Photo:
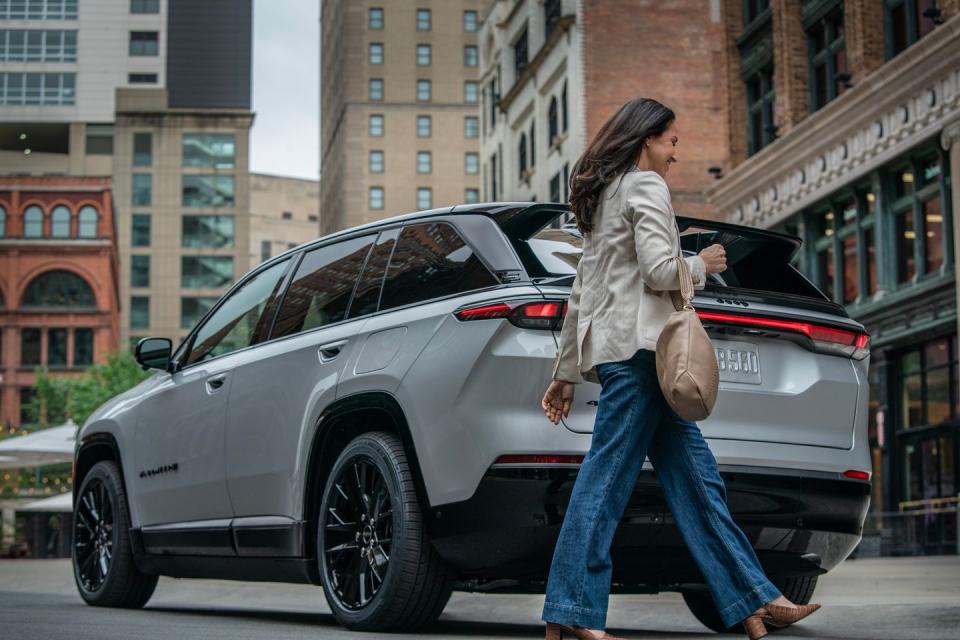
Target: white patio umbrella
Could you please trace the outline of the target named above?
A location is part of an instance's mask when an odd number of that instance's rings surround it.
[[[0,441],[0,468],[26,468],[69,461],[73,459],[76,438],[78,427],[72,420],[63,425]]]
[[[39,500],[33,501],[20,505],[15,508],[17,512],[37,512],[60,513],[69,513],[73,512],[72,493],[68,492]]]

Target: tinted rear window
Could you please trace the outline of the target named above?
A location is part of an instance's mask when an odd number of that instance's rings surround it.
[[[498,282],[453,227],[445,223],[426,223],[404,226],[392,255],[386,276],[380,304],[382,310],[496,285]]]

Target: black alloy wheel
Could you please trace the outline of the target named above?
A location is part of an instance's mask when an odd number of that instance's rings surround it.
[[[317,556],[325,597],[336,620],[348,629],[370,631],[408,631],[422,627],[439,617],[452,592],[453,576],[427,539],[421,508],[412,475],[402,443],[396,435],[382,432],[370,432],[358,436],[347,444],[334,463],[324,486],[317,524]]]
[[[101,479],[95,478],[90,482],[85,484],[84,489],[80,494],[76,505],[74,525],[74,541],[76,560],[77,579],[85,590],[93,592],[99,589],[108,575],[113,558],[114,511],[106,487]]]

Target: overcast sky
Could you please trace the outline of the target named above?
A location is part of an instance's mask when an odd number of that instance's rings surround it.
[[[319,172],[319,2],[315,0],[254,0],[253,83],[253,108],[256,114],[251,134],[251,170],[257,172],[317,179]]]

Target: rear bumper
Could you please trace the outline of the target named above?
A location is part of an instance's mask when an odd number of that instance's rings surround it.
[[[574,468],[493,468],[486,473],[473,498],[431,509],[430,536],[440,555],[460,572],[462,578],[480,589],[493,581],[506,580],[505,587],[541,591],[547,575],[555,543],[578,469]],[[775,577],[822,574],[847,558],[859,541],[870,498],[870,483],[842,478],[835,474],[805,471],[794,473],[760,473],[744,468],[722,468],[730,511],[751,542],[768,576]],[[612,544],[614,592],[655,591],[704,582],[676,528],[653,471],[643,471]]]

